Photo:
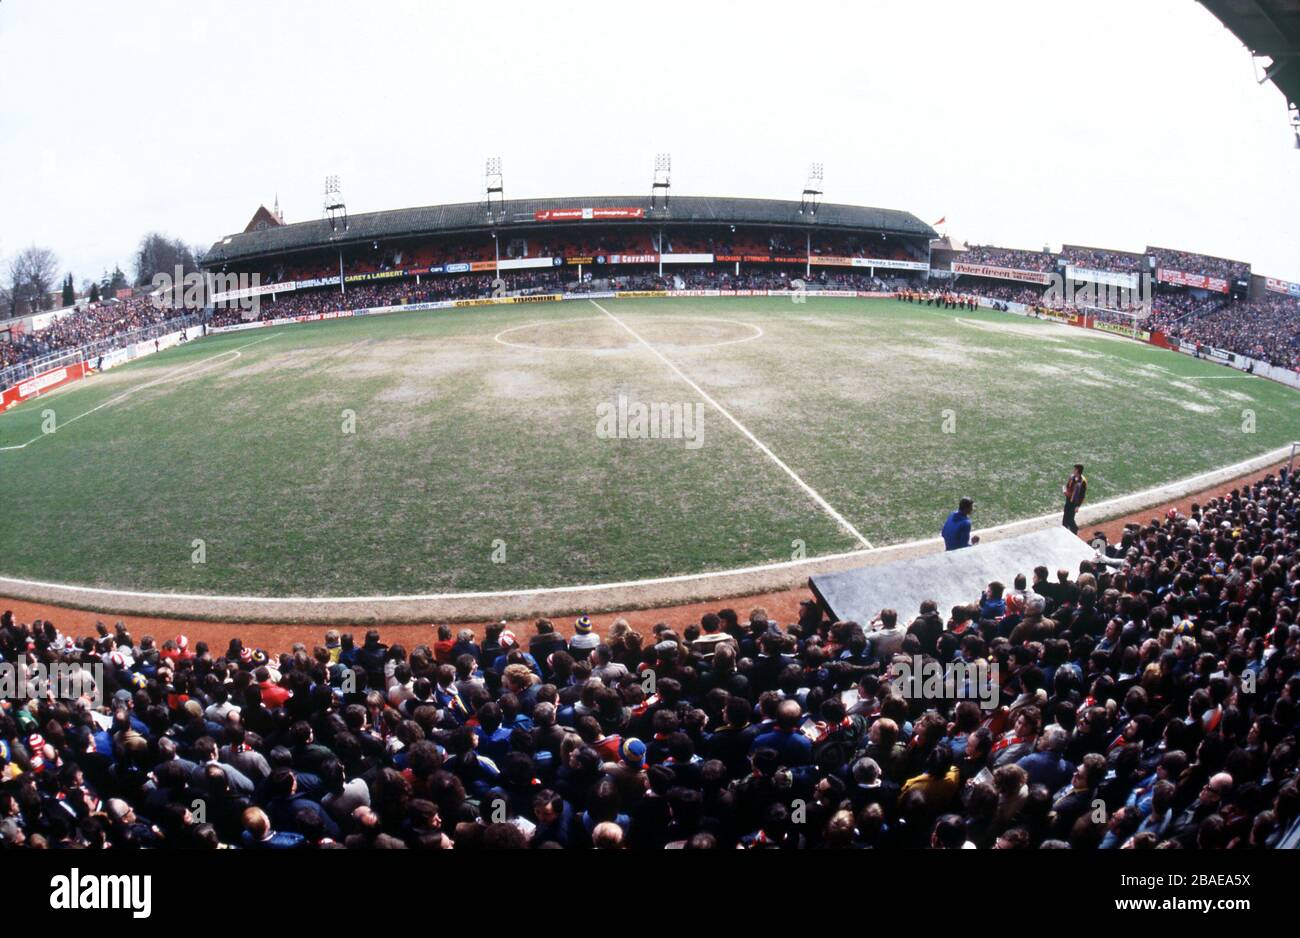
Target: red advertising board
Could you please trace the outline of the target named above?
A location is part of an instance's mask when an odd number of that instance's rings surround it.
[[[50,370],[19,383],[0,392],[0,412],[48,391],[84,377],[88,370],[85,363],[79,362],[72,365]]]
[[[1229,284],[1227,280],[1200,274],[1195,274],[1169,269],[1157,269],[1157,280],[1176,285],[1202,289],[1223,293],[1229,292]]]
[[[637,207],[617,207],[613,208],[583,208],[539,210],[534,213],[536,221],[543,222],[575,220],[579,221],[594,220],[615,220],[640,219],[644,217],[644,209]]]

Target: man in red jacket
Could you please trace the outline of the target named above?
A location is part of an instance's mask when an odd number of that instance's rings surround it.
[[[290,691],[271,681],[269,670],[264,666],[258,668],[255,672],[255,677],[262,694],[263,704],[269,708],[282,707],[291,695]]]

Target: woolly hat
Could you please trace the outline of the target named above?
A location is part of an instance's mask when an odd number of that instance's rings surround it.
[[[633,736],[622,741],[619,748],[619,755],[625,763],[635,766],[640,766],[644,761],[646,753],[646,744]]]

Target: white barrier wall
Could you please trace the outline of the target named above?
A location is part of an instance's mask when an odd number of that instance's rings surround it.
[[[193,326],[186,329],[160,336],[155,340],[144,340],[90,359],[86,362],[93,368],[100,371],[108,370],[124,363],[174,347],[182,341],[191,341],[204,335],[202,326]]]
[[[1253,364],[1253,374],[1300,389],[1300,374],[1292,370],[1274,366],[1262,361],[1211,347],[1202,347],[1200,357],[1205,360],[1244,372]],[[1195,356],[1197,351],[1196,344],[1180,341],[1177,350],[1188,355]]]

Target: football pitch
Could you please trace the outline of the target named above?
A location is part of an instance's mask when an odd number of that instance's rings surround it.
[[[974,497],[977,529],[1057,510],[1070,464],[1087,463],[1090,502],[1126,494],[1259,455],[1300,437],[1300,397],[1287,387],[1168,351],[1079,329],[988,311],[944,310],[886,300],[812,298],[612,299],[415,312],[250,330],[213,336],[107,372],[0,415],[0,575],[127,590],[262,596],[362,596],[529,589],[682,575],[830,554],[934,536],[959,494]]]

